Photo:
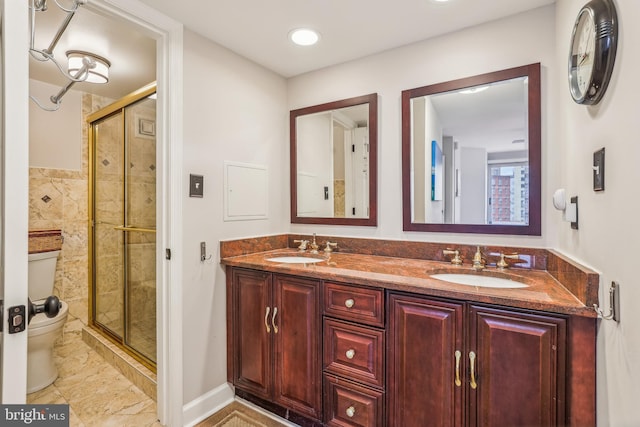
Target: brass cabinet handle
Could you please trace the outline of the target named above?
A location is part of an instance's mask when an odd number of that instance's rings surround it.
[[[277,307],[274,307],[271,321],[274,331],[274,333],[278,334],[278,328],[275,323],[275,319],[278,310]]]
[[[355,355],[355,350],[353,349],[349,349],[345,354],[348,359],[353,359]]]
[[[455,365],[456,363],[455,370],[455,385],[459,387],[461,386],[460,373],[460,367],[461,351],[457,350],[456,350],[454,354],[455,356]]]
[[[472,350],[469,354],[470,364],[470,385],[472,389],[476,389],[477,387],[475,371],[475,363],[476,355]]]
[[[355,303],[354,299],[350,298],[345,301],[345,305],[347,308],[351,308],[353,307]]]
[[[355,409],[353,405],[352,405],[348,407],[345,412],[348,417],[351,418],[355,415]]]
[[[266,307],[265,319],[264,320],[265,325],[267,333],[270,333],[271,331],[270,327],[268,323],[268,316],[270,311],[270,307]]]

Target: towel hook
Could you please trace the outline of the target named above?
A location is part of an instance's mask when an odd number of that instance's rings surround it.
[[[619,284],[613,280],[609,292],[609,313],[607,314],[604,313],[603,309],[598,307],[598,304],[593,304],[594,309],[598,315],[602,318],[606,320],[613,320],[619,323],[620,319],[620,307]]]

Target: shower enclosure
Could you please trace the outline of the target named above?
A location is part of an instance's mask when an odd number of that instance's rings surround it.
[[[129,353],[152,369],[156,366],[156,138],[156,115],[155,84],[140,90],[91,115],[89,119],[90,174],[89,185],[90,213],[90,267],[91,271],[90,308],[90,323]]]

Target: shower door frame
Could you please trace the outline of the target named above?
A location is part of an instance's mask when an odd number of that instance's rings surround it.
[[[89,325],[100,332],[107,338],[118,345],[127,353],[155,373],[157,369],[157,363],[151,360],[143,354],[127,344],[126,340],[127,332],[126,320],[127,304],[127,276],[126,261],[127,250],[126,237],[123,242],[124,248],[123,256],[124,260],[123,265],[124,269],[123,276],[123,332],[121,337],[106,327],[97,322],[95,317],[96,311],[96,303],[94,296],[96,292],[95,237],[96,224],[95,211],[95,200],[96,176],[95,168],[96,142],[96,135],[93,124],[97,122],[118,114],[122,114],[123,120],[122,136],[123,140],[123,187],[125,187],[123,203],[126,213],[126,189],[127,181],[124,166],[126,162],[126,156],[127,138],[125,130],[126,126],[126,108],[156,93],[157,89],[156,82],[152,82],[142,88],[87,116],[89,148],[88,162],[89,182],[88,200],[89,204],[89,276],[90,280],[88,297],[89,315]],[[119,225],[114,228],[121,231],[141,231],[142,229],[128,227],[123,222],[123,226]],[[156,323],[156,338],[157,336],[157,321]],[[144,232],[150,231],[145,228]],[[156,340],[156,351],[158,346]]]

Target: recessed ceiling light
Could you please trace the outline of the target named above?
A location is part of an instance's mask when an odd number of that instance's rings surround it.
[[[293,30],[289,33],[289,37],[294,43],[298,45],[305,46],[314,45],[319,39],[319,34],[311,29],[300,28]]]

